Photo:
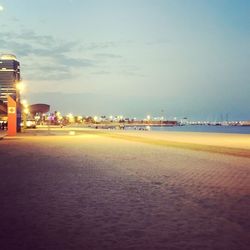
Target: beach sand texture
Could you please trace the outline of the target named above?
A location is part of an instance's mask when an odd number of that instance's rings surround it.
[[[162,145],[145,141],[138,141],[128,136],[139,136],[153,140],[159,135],[161,140],[170,140],[161,134],[156,135],[131,134],[83,131],[75,136],[59,135],[41,136],[24,136],[0,140],[0,192],[1,196],[0,217],[1,224],[0,237],[1,249],[140,249],[226,249],[234,250],[249,249],[250,243],[250,158],[221,153],[217,154],[205,150],[201,151],[187,149],[181,147]],[[248,146],[242,146],[245,142],[235,148],[248,150]]]

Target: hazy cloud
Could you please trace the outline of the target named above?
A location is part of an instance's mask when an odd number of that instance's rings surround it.
[[[106,41],[102,42],[94,42],[85,44],[81,47],[84,49],[89,50],[104,49],[117,47],[117,43],[113,41]]]
[[[72,74],[72,69],[83,69],[87,67],[92,67],[97,69],[97,71],[91,74],[98,75],[110,74],[110,72],[102,69],[102,66],[106,61],[116,59],[122,59],[123,56],[108,52],[93,53],[97,50],[107,48],[112,48],[118,46],[119,42],[111,42],[113,41],[102,42],[84,43],[76,41],[61,41],[50,35],[42,35],[30,30],[24,29],[19,32],[8,32],[0,31],[0,52],[4,53],[6,52],[16,54],[22,62],[29,62],[21,65],[23,66],[22,73],[31,80],[54,80],[75,78],[76,74]],[[129,76],[133,75],[142,76],[135,71],[135,70],[123,65],[120,71],[120,74],[126,74]],[[86,51],[88,50],[93,51],[91,58],[76,57],[72,54],[79,54],[79,51]],[[21,60],[23,56],[25,60]]]
[[[56,80],[61,78],[66,79],[72,78],[74,76],[71,72],[73,68],[77,68],[94,67],[95,65],[94,61],[91,59],[79,57],[73,57],[72,55],[78,45],[78,42],[66,41],[61,41],[56,39],[52,36],[48,35],[40,35],[30,30],[24,30],[18,33],[6,32],[0,32],[0,51],[4,52],[13,53],[20,57],[29,57],[29,60],[22,60],[24,61],[28,61],[26,65],[29,70],[28,77],[33,79],[46,80]],[[24,69],[25,72],[25,66]]]
[[[113,59],[121,59],[122,57],[122,56],[110,53],[96,53],[95,56],[97,56],[97,57],[106,59],[106,58],[110,59],[108,58]]]
[[[12,22],[16,23],[20,23],[20,19],[16,18],[17,17],[13,17],[9,20]]]
[[[101,70],[100,71],[96,71],[91,74],[95,75],[108,75],[112,72]]]

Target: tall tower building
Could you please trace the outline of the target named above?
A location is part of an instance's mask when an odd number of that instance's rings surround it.
[[[7,96],[9,95],[15,100],[18,102],[20,101],[20,95],[17,85],[18,87],[18,83],[20,80],[20,64],[17,60],[15,56],[10,54],[2,54],[4,55],[0,55],[0,101],[7,103]]]

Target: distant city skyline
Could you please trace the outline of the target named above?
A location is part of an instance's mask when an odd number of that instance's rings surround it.
[[[25,96],[32,103],[49,103],[52,110],[59,110],[64,113],[73,112],[77,114],[96,115],[122,114],[129,117],[150,115],[172,117],[187,117],[191,119],[214,120],[227,115],[232,120],[250,120],[250,106],[249,102],[250,82],[249,66],[250,62],[250,1],[245,0],[221,1],[148,0],[131,1],[111,0],[102,1],[94,0],[63,0],[59,1],[39,0],[0,0],[0,53],[14,53],[21,65],[22,77],[27,87]]]

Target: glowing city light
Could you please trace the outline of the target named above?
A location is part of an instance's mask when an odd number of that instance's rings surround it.
[[[28,107],[28,103],[26,99],[23,99],[21,102],[21,103],[25,109],[26,108]]]
[[[25,85],[22,81],[18,81],[20,82],[16,83],[16,88],[21,94],[25,89]]]
[[[74,121],[74,117],[72,113],[69,113],[67,116],[68,119],[70,123],[73,123]]]
[[[29,109],[27,108],[25,108],[24,111],[25,114],[28,114],[29,113]]]

